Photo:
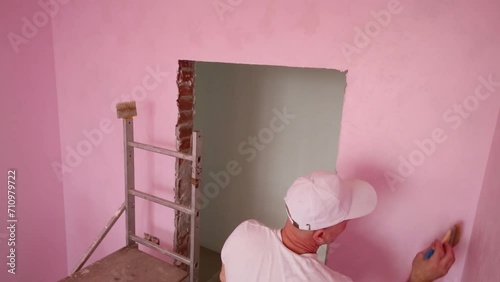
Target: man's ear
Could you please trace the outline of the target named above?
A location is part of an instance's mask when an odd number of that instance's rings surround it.
[[[326,234],[325,229],[321,229],[313,231],[313,238],[314,240],[317,245],[322,245],[327,243]]]

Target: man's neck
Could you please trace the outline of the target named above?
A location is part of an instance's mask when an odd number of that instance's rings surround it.
[[[302,254],[315,253],[317,252],[318,248],[319,247],[315,244],[310,242],[307,242],[307,240],[303,240],[288,230],[286,226],[284,226],[286,227],[280,230],[283,244],[289,249],[294,252],[300,255]]]

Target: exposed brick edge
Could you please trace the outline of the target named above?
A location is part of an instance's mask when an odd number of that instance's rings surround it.
[[[181,152],[187,153],[191,153],[191,138],[193,130],[194,106],[195,101],[194,92],[195,68],[195,61],[179,60],[179,68],[177,76],[177,82],[179,93],[177,104],[179,111],[176,127],[176,149]],[[176,160],[175,198],[175,202],[186,206],[190,206],[191,200],[191,163],[181,160]],[[174,251],[189,258],[189,238],[190,219],[189,215],[175,211],[175,218]],[[185,270],[189,270],[189,267],[179,262],[175,263]]]

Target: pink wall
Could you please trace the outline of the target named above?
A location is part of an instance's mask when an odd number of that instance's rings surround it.
[[[164,50],[154,51],[155,33],[144,34],[144,29],[159,25],[148,15],[152,6],[135,1],[119,2],[73,1],[62,7],[61,12],[55,19],[54,37],[56,58],[57,80],[63,163],[67,170],[63,173],[68,249],[68,267],[73,268],[77,262],[124,200],[122,124],[116,117],[115,104],[123,100],[128,101],[132,95],[137,101],[139,117],[135,121],[135,136],[138,141],[175,149],[174,127],[177,117],[175,108],[177,57],[167,57]],[[169,199],[173,198],[174,178],[174,160],[140,151],[136,153],[136,183],[138,189]],[[173,214],[171,210],[153,205],[146,206],[138,199],[137,214],[137,234],[142,237],[143,231],[158,236],[163,246],[168,247],[172,246],[173,224]],[[125,245],[124,221],[122,217],[91,258],[91,263]]]
[[[500,233],[500,226],[498,223],[498,216],[500,213],[500,207],[497,202],[500,198],[500,177],[497,175],[500,170],[500,114],[499,116],[492,144],[484,181],[478,204],[471,240],[467,254],[467,258],[462,279],[463,282],[474,281],[497,281],[500,277],[500,270],[498,267],[500,264],[500,248],[498,236]]]
[[[51,282],[56,281],[65,276],[67,267],[63,193],[63,186],[52,172],[51,163],[60,159],[60,139],[58,123],[58,110],[55,79],[52,30],[49,23],[38,30],[28,43],[19,46],[17,55],[6,37],[9,32],[20,34],[23,25],[22,17],[30,18],[39,8],[36,1],[21,1],[9,0],[0,2],[0,74],[2,105],[2,117],[0,121],[0,127],[2,131],[0,142],[1,150],[0,165],[2,177],[2,184],[0,196],[0,248],[1,262],[0,281],[30,281]],[[10,233],[6,232],[7,208],[7,169],[17,168],[16,179],[16,210],[18,222],[16,224],[16,275],[7,273],[6,258],[9,254],[6,240]]]
[[[372,216],[352,223],[339,242],[332,246],[329,265],[359,281],[398,281],[406,278],[414,254],[444,232],[455,220],[465,221],[464,241],[457,249],[457,261],[446,281],[457,281],[461,275],[500,101],[498,97],[498,84],[491,88],[481,87],[480,76],[500,81],[498,61],[493,60],[500,43],[495,31],[500,19],[495,15],[499,4],[488,4],[484,1],[355,1],[227,1],[234,4],[220,18],[213,5],[225,1],[174,1],[88,0],[67,3],[54,20],[54,45],[63,161],[72,166],[64,176],[65,203],[69,268],[74,264],[123,199],[121,125],[109,108],[113,100],[131,92],[140,97],[136,136],[142,141],[174,147],[174,127],[177,115],[175,77],[178,59],[327,68],[348,70],[347,82],[337,169],[342,176],[364,178],[374,184],[380,196],[380,205]],[[139,157],[137,182],[146,190],[165,196],[172,195],[174,170],[172,162],[144,154]],[[139,206],[139,230],[149,230],[161,236],[162,242],[171,243],[172,215],[166,211],[154,217],[150,226],[146,225],[153,207]],[[170,75],[144,94],[140,94],[140,86],[148,73],[145,67],[157,67]],[[123,245],[123,225],[122,221],[97,253],[97,258]],[[102,120],[111,122],[113,127],[88,149],[83,131],[97,129]],[[414,171],[402,171],[403,176],[396,176],[401,156],[418,164]],[[79,143],[81,151],[80,158],[67,161],[68,148],[77,148]],[[471,113],[455,114],[453,106],[464,101]],[[372,12],[393,15],[377,24]],[[434,141],[424,141],[424,153],[417,152],[418,143],[434,136]],[[344,55],[348,44],[357,48],[352,55]],[[370,35],[360,35],[359,29],[372,28]],[[398,181],[395,185],[388,185],[387,174]],[[477,88],[482,99],[472,98]]]

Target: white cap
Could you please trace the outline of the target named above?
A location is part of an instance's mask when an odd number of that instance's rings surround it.
[[[317,230],[329,227],[337,224],[345,220],[352,219],[364,216],[370,213],[375,209],[377,202],[377,196],[373,187],[368,183],[361,180],[354,179],[350,180],[342,180],[335,174],[324,171],[316,171],[308,175],[298,178],[288,190],[285,199],[288,215],[293,225],[302,230]]]

